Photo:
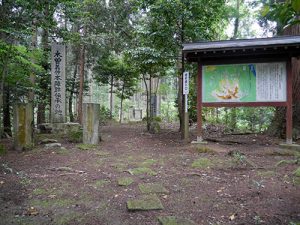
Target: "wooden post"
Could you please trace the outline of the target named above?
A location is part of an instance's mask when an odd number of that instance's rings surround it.
[[[287,98],[286,117],[286,143],[288,144],[292,144],[292,139],[293,121],[293,108],[292,103],[293,105],[292,92],[292,65],[291,58],[289,58],[286,65],[287,69]]]
[[[203,141],[202,130],[202,64],[200,60],[198,62],[198,66],[197,83],[197,142],[201,142]]]

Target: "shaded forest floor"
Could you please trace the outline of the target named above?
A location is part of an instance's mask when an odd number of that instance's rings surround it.
[[[278,148],[279,141],[263,135],[243,135],[219,136],[207,145],[200,147],[190,144],[184,144],[180,139],[180,134],[174,129],[163,129],[160,134],[149,134],[142,123],[132,125],[113,125],[101,127],[102,141],[98,146],[86,146],[68,142],[66,138],[51,134],[40,137],[57,138],[63,147],[47,148],[40,143],[33,150],[20,153],[10,151],[0,157],[0,225],[15,224],[70,224],[153,225],[160,224],[158,218],[172,216],[191,220],[182,224],[213,224],[296,224],[300,222],[300,178],[293,173],[300,166],[295,163],[299,153]],[[126,202],[147,195],[155,196],[161,203],[164,209],[144,211],[128,211]],[[159,187],[154,190],[146,186],[150,184]],[[7,146],[11,144],[8,140],[1,141]]]

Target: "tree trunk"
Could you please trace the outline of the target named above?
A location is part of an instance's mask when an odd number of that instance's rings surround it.
[[[145,85],[146,93],[146,115],[147,131],[151,130],[150,129],[150,125],[149,116],[149,92],[147,82],[147,80],[144,74],[143,75],[143,80]]]
[[[112,119],[113,115],[113,92],[114,78],[115,77],[111,76],[111,80],[110,93],[110,119]]]
[[[68,106],[69,112],[70,122],[74,122],[74,117],[72,108],[73,104],[73,99],[75,86],[77,73],[77,65],[75,65],[74,73],[73,74],[71,86],[70,90],[70,94],[68,104],[69,102]]]
[[[3,112],[3,124],[4,132],[10,136],[12,136],[11,127],[11,121],[10,104],[10,93],[9,88],[10,87],[6,86],[4,92]]]
[[[47,99],[48,82],[50,82],[47,76],[48,76],[48,72],[50,67],[48,60],[49,52],[49,48],[48,41],[49,33],[47,29],[43,30],[42,40],[43,56],[42,67],[44,68],[45,72],[39,83],[40,87],[43,91],[39,97],[39,100],[37,114],[37,124],[45,123],[45,111]],[[49,10],[48,7],[45,7],[45,17],[47,18],[49,14]]]
[[[78,121],[81,125],[82,123],[82,109],[84,85],[84,75],[85,57],[85,47],[86,46],[82,45],[80,53],[80,77],[79,90],[79,94],[78,99],[79,97],[78,104]]]
[[[37,124],[45,123],[46,120],[45,115],[45,109],[46,107],[44,103],[43,102],[39,102],[41,103],[38,103],[37,114]]]
[[[120,109],[120,118],[119,123],[122,123],[123,117],[122,119],[123,115],[123,104],[124,96],[124,92],[125,86],[123,81],[122,93],[121,94]]]
[[[240,4],[240,0],[236,0],[236,7],[237,15],[234,22],[234,31],[232,39],[236,39],[238,35],[239,23],[240,16],[239,12]]]
[[[153,120],[153,113],[152,100],[153,102],[152,97],[152,77],[150,73],[149,82],[149,94],[150,98],[149,103],[149,110],[150,114],[149,118],[150,124]],[[150,126],[149,127],[150,129]]]
[[[36,49],[37,43],[37,29],[35,20],[36,20],[34,17],[33,22],[33,32],[31,40],[32,41],[31,45],[31,49],[32,51]],[[35,75],[33,71],[30,75],[30,82],[32,86],[30,92],[29,90],[28,96],[29,102],[33,103],[34,101],[34,89],[35,79]],[[31,59],[32,63],[35,63],[35,60],[33,59]]]
[[[5,77],[7,72],[7,68],[8,62],[4,63],[3,62],[3,66],[1,76],[0,93],[0,109],[2,109],[4,102],[4,87]],[[4,131],[4,126],[2,126],[3,121],[4,119],[1,121],[0,122],[0,138],[3,137]],[[0,114],[0,119],[2,119],[3,117],[1,118],[1,112]],[[8,55],[7,58],[9,58]]]

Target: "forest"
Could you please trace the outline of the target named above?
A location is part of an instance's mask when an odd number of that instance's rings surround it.
[[[0,224],[46,225],[84,224],[131,225],[260,224],[300,224],[299,207],[300,163],[300,60],[292,57],[293,145],[285,145],[287,107],[203,107],[201,116],[205,143],[191,144],[197,137],[197,65],[186,60],[182,50],[185,43],[264,38],[300,35],[300,0],[55,0],[0,0]],[[186,112],[183,91],[184,72],[189,72],[189,91]],[[65,79],[65,89],[59,97],[60,83],[53,86],[53,79],[59,82],[62,69]],[[59,122],[55,122],[55,100],[64,109]],[[182,137],[188,122],[188,139]]]
[[[195,68],[189,64],[185,64],[181,55],[182,44],[195,41],[205,41],[298,34],[297,16],[298,12],[298,1],[167,1],[92,1],[1,1],[1,102],[1,136],[12,136],[12,106],[17,102],[33,102],[35,111],[35,124],[49,122],[50,118],[51,87],[50,64],[51,43],[57,42],[67,44],[66,81],[67,121],[82,123],[82,104],[86,96],[96,94],[89,89],[91,85],[98,86],[98,100],[104,115],[108,114],[108,119],[121,120],[123,111],[133,106],[132,95],[147,96],[143,100],[145,120],[149,123],[157,116],[164,121],[181,121],[182,96],[180,87],[182,70],[190,70],[192,78],[196,76]],[[256,110],[251,108],[215,109],[208,108],[203,116],[208,122],[225,124],[231,130],[262,132],[267,130],[275,135],[284,136],[283,118],[282,117],[284,109],[265,108]],[[165,99],[160,106],[162,115],[153,115],[151,108],[151,96],[159,94]],[[189,111],[190,121],[195,121],[196,92],[192,90],[189,99]],[[295,129],[299,129],[299,118],[295,118]],[[194,79],[191,79],[191,89],[195,90]],[[298,102],[299,94],[294,93],[294,101]],[[294,109],[299,112],[298,103]],[[261,110],[267,112],[262,115]]]

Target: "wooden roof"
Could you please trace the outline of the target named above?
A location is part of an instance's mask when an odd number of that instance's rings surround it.
[[[183,52],[186,60],[190,62],[196,62],[201,60],[202,64],[212,64],[226,62],[230,63],[234,62],[253,61],[273,61],[286,59],[292,57],[296,57],[300,56],[300,36],[283,36],[279,37],[266,38],[248,39],[240,39],[219,41],[187,43],[183,44]]]

